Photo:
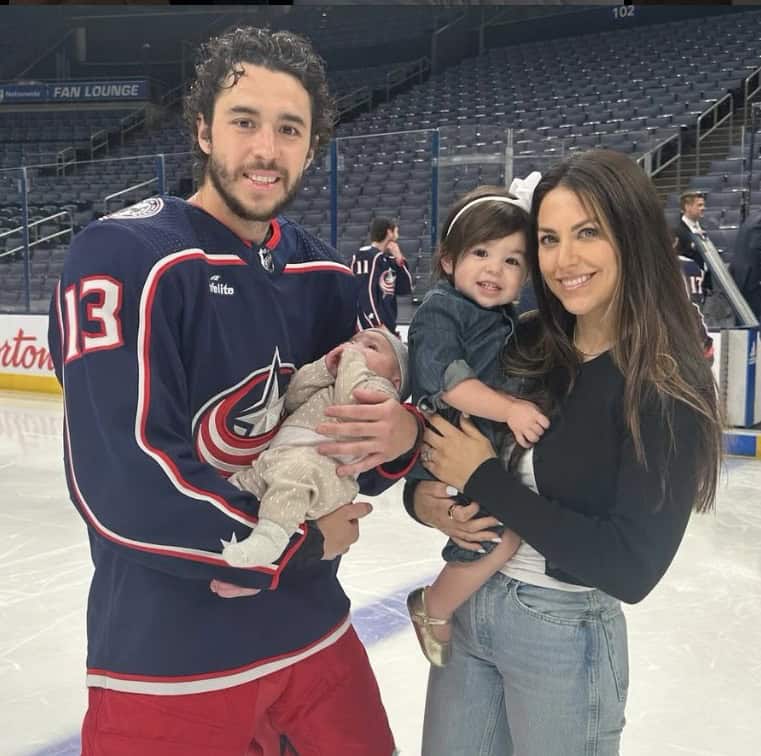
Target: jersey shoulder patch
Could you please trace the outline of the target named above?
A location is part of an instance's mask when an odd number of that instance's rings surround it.
[[[170,196],[164,197],[152,197],[92,222],[77,236],[83,237],[79,242],[95,249],[104,247],[104,239],[108,239],[115,249],[134,254],[138,252],[144,253],[153,259],[161,258],[180,250],[199,247],[199,240],[195,232],[188,222],[186,202]]]
[[[154,216],[161,212],[164,207],[164,202],[162,198],[158,197],[150,197],[135,204],[121,209],[99,219],[101,221],[112,219],[116,219],[133,220],[149,218]]]

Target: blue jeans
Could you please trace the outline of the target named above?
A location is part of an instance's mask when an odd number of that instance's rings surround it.
[[[421,756],[613,756],[618,755],[628,687],[628,661],[626,623],[618,601],[600,591],[570,592],[530,585],[497,573],[454,614],[452,657],[447,667],[430,669]]]

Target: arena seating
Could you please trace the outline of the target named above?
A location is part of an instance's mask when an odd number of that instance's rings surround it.
[[[440,148],[438,193],[441,213],[454,197],[480,183],[503,183],[508,127],[513,129],[514,172],[520,175],[570,151],[603,145],[637,156],[690,125],[709,104],[740,87],[744,77],[761,63],[760,12],[747,12],[593,35],[529,43],[489,51],[483,56],[467,59],[337,128],[339,147],[339,253],[347,259],[366,240],[370,217],[384,212],[399,218],[404,250],[417,274],[416,297],[427,288],[431,248],[432,129],[439,128]],[[132,131],[121,144],[111,145],[107,160],[75,166],[64,175],[35,173],[30,198],[32,217],[43,217],[65,207],[70,215],[63,220],[76,229],[91,219],[156,192],[156,162],[155,153],[164,153],[169,192],[184,194],[191,190],[189,143],[179,113],[173,112],[157,125]],[[708,173],[693,180],[711,194],[705,227],[715,229],[721,242],[730,248],[738,220],[743,156],[731,153],[725,160],[713,162]],[[67,140],[89,139],[86,129],[114,127],[114,112],[82,114],[64,124],[55,113],[55,130],[49,126],[51,115],[35,124],[3,118],[2,133],[17,137],[6,144],[20,145],[25,162],[65,133]],[[330,234],[328,162],[319,160],[308,171],[303,189],[287,213],[326,239]],[[0,232],[18,222],[19,196],[11,173],[0,171]],[[381,82],[385,76],[384,67],[333,73],[335,89],[351,88],[359,80]],[[57,247],[46,256],[40,255],[31,293],[39,283],[47,294],[61,255]],[[0,152],[3,168],[19,162],[15,146],[11,154]],[[18,244],[18,237],[0,238],[0,253]],[[106,196],[140,183],[144,186],[106,202]],[[670,48],[677,32],[680,43],[678,51]]]

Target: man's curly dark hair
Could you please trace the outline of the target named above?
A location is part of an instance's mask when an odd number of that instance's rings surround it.
[[[302,84],[309,95],[312,113],[311,144],[316,156],[326,148],[332,135],[336,116],[335,103],[328,89],[324,62],[316,53],[308,39],[294,33],[247,26],[233,29],[207,41],[200,49],[201,60],[195,67],[195,79],[184,101],[184,119],[191,135],[195,178],[200,184],[205,174],[208,157],[199,147],[197,135],[197,118],[200,113],[207,124],[211,126],[216,98],[225,86],[235,86],[243,72],[240,63],[262,66],[272,71],[290,74]],[[231,84],[224,83],[232,73],[233,77]]]

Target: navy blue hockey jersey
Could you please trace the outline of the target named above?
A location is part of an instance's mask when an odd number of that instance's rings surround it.
[[[693,259],[680,255],[679,259],[682,273],[690,300],[695,310],[695,318],[697,330],[702,341],[704,354],[706,358],[712,361],[714,356],[713,347],[713,340],[708,331],[702,312],[702,308],[705,298],[705,294],[703,289],[704,269]]]
[[[679,260],[684,280],[692,303],[701,308],[704,301],[704,292],[703,288],[704,272],[703,268],[693,259],[680,255]]]
[[[294,371],[352,336],[355,329],[356,279],[330,248],[284,217],[272,222],[270,239],[263,248],[246,243],[208,213],[177,198],[154,198],[91,224],[73,240],[51,308],[50,348],[65,400],[64,460],[71,498],[87,525],[95,569],[88,604],[88,684],[121,690],[162,694],[190,693],[233,686],[275,671],[334,642],[348,627],[349,602],[336,578],[337,562],[299,559],[309,526],[301,527],[277,565],[247,569],[230,568],[221,558],[222,540],[247,537],[256,521],[258,500],[227,482],[229,474],[250,464],[274,436],[283,418],[285,390]],[[223,600],[208,589],[211,578],[266,590],[253,597]],[[373,472],[359,477],[363,493],[376,494],[389,485],[394,477]]]
[[[370,244],[359,249],[352,258],[351,266],[355,276],[359,279],[358,298],[358,325],[362,329],[384,326],[392,332],[396,332],[397,316],[397,305],[396,296],[410,294],[412,289],[412,278],[406,262],[400,266],[392,256]]]

